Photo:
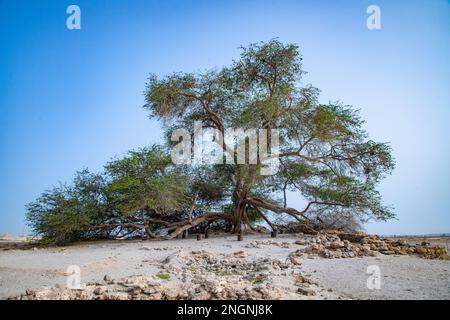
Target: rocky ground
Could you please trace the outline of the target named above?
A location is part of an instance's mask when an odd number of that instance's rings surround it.
[[[168,241],[119,241],[87,243],[61,248],[54,248],[0,251],[0,298],[33,299],[450,299],[450,262],[444,248],[426,242],[415,244],[399,239],[390,240],[363,234],[328,233],[314,236],[299,234],[283,234],[273,239],[266,235],[246,235],[243,241],[236,241],[236,236],[216,236],[198,241],[194,239],[176,239]],[[373,276],[373,265],[379,270],[380,288],[369,288],[367,284]],[[75,284],[76,269],[80,271],[80,286],[74,289],[67,288],[67,284]]]

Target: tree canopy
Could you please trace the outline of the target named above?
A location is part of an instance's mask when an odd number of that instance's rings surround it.
[[[233,62],[231,66],[218,71],[209,71],[203,74],[175,73],[161,79],[151,74],[146,93],[146,107],[150,112],[151,116],[164,121],[168,132],[180,127],[191,128],[194,121],[202,121],[205,126],[215,128],[224,134],[225,128],[237,128],[278,129],[280,137],[280,154],[281,170],[273,176],[262,176],[256,168],[260,165],[229,165],[224,176],[233,208],[234,225],[235,231],[239,231],[249,209],[254,209],[259,212],[285,213],[300,221],[311,220],[311,216],[323,215],[338,210],[343,213],[350,213],[362,219],[372,218],[386,220],[394,216],[390,209],[382,204],[376,186],[385,175],[390,173],[394,166],[390,148],[387,143],[377,143],[369,139],[358,111],[352,107],[338,103],[319,103],[319,90],[311,85],[301,86],[300,81],[303,74],[302,59],[296,45],[286,45],[275,39],[266,43],[258,43],[242,49],[240,59]],[[286,191],[295,191],[308,202],[304,209],[287,208]],[[220,145],[228,152],[232,149],[221,140]],[[211,171],[218,166],[212,166]]]
[[[244,226],[255,228],[255,221],[263,220],[273,229],[281,227],[276,217],[285,216],[312,229],[336,225],[339,220],[355,219],[363,222],[369,219],[386,220],[394,217],[392,210],[383,204],[377,186],[382,179],[394,169],[394,163],[389,145],[372,141],[363,127],[364,123],[357,109],[341,103],[320,103],[318,89],[310,85],[302,86],[300,81],[303,75],[302,58],[296,45],[282,43],[275,39],[265,43],[256,43],[242,49],[240,58],[227,67],[198,74],[188,73],[175,73],[162,77],[151,74],[145,92],[146,107],[152,117],[164,122],[167,139],[162,146],[153,146],[130,152],[124,157],[109,162],[102,173],[94,174],[84,170],[77,174],[72,184],[59,186],[45,192],[34,202],[27,206],[27,218],[34,231],[58,243],[86,238],[117,237],[144,234],[152,238],[171,238],[188,229],[219,223],[223,228],[232,226],[232,232],[240,232]],[[266,141],[270,142],[271,130],[276,129],[279,137],[279,170],[273,175],[261,175],[262,158],[255,164],[223,163],[219,164],[175,165],[170,158],[170,149],[175,144],[170,138],[175,129],[184,128],[193,133],[194,121],[201,121],[204,127],[213,128],[225,136],[228,129],[267,129]],[[231,159],[236,159],[236,146],[220,138],[214,140]],[[290,195],[304,200],[304,208],[292,208],[287,205]],[[264,143],[257,139],[258,148]]]

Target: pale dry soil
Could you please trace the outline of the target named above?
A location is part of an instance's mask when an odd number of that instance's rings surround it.
[[[303,247],[293,242],[307,236],[301,235],[288,235],[284,234],[272,240],[268,235],[246,235],[244,241],[236,241],[236,236],[216,236],[198,241],[194,238],[165,241],[116,241],[84,243],[60,248],[47,248],[41,249],[0,251],[0,299],[4,299],[22,294],[28,289],[58,286],[65,286],[67,279],[66,271],[69,266],[75,265],[80,267],[82,283],[97,282],[102,280],[106,274],[113,279],[144,275],[155,275],[163,270],[168,257],[202,250],[213,255],[232,254],[239,251],[244,251],[248,260],[256,260],[263,258],[277,259],[286,262],[288,255]],[[381,254],[375,257],[364,257],[341,259],[328,259],[310,255],[302,255],[300,264],[274,278],[277,285],[284,286],[288,293],[279,298],[293,299],[450,299],[450,261],[429,260],[413,256],[389,256]],[[313,296],[299,296],[296,288],[290,279],[296,271],[312,278],[317,283],[311,287],[317,293]],[[368,266],[376,266],[380,269],[381,284],[379,289],[368,289],[367,282],[370,276],[367,272]],[[255,241],[264,241],[268,243],[254,246]]]

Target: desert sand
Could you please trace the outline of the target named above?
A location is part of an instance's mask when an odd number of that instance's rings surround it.
[[[236,298],[253,299],[450,299],[450,261],[426,259],[411,255],[377,255],[350,258],[330,259],[308,253],[296,254],[305,248],[301,240],[312,237],[300,234],[283,234],[273,239],[266,235],[246,235],[243,241],[237,241],[235,236],[215,236],[197,241],[195,237],[165,241],[128,240],[82,243],[64,247],[4,250],[0,252],[0,298],[81,299],[217,299]],[[70,290],[66,288],[69,266],[79,266],[82,289]],[[369,289],[366,282],[370,276],[367,272],[369,266],[377,266],[380,271],[381,287]]]

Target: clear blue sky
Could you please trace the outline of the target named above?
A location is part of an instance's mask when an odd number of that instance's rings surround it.
[[[386,203],[394,205],[399,221],[369,224],[367,231],[386,234],[450,232],[450,124],[450,4],[447,0],[411,1],[348,0],[342,1],[195,1],[65,0],[45,1],[0,0],[0,233],[28,233],[24,220],[24,205],[33,200],[44,190],[57,183],[70,180],[76,170],[87,167],[97,171],[109,159],[130,149],[158,141],[161,137],[160,126],[149,119],[141,107],[144,103],[143,94],[148,73],[153,72],[162,75],[175,71],[200,71],[229,64],[239,53],[238,46],[278,37],[281,41],[297,43],[304,57],[304,67],[309,72],[303,81],[321,88],[323,102],[338,100],[361,108],[372,139],[391,142],[397,162],[395,173],[381,184],[381,189]],[[66,7],[75,3],[81,7],[82,30],[69,31],[66,27]],[[366,9],[372,3],[381,7],[382,29],[375,31],[366,29]]]

